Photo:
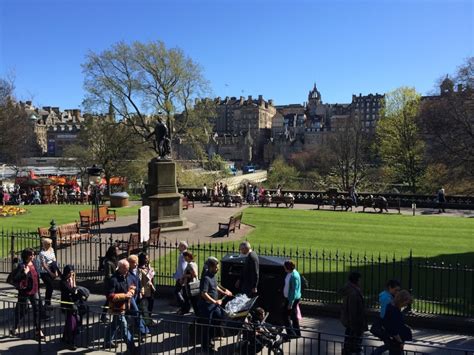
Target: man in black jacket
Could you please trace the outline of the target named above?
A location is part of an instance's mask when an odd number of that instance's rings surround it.
[[[348,354],[359,353],[363,350],[361,346],[362,340],[362,336],[367,327],[366,313],[363,295],[360,286],[361,274],[357,272],[351,272],[349,275],[347,284],[339,291],[343,298],[343,302],[341,312],[341,322],[344,326],[346,328],[344,346],[342,354]]]
[[[239,279],[236,284],[236,288],[242,293],[247,295],[249,297],[255,297],[258,291],[257,287],[259,282],[259,262],[258,255],[252,250],[249,242],[245,241],[240,244],[240,251],[242,255],[246,256],[243,268]]]

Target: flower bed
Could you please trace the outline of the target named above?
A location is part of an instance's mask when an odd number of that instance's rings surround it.
[[[17,207],[13,206],[0,206],[0,217],[8,217],[23,214],[27,212],[28,211],[24,208]]]

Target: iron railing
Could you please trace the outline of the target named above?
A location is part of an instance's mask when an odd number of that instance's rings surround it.
[[[210,324],[208,319],[200,319],[193,316],[175,316],[168,314],[153,314],[151,318],[157,325],[149,327],[149,333],[145,335],[139,334],[138,328],[139,316],[126,315],[129,330],[133,336],[133,341],[138,353],[143,354],[165,353],[170,354],[200,354],[204,331],[210,331],[214,336],[214,347],[222,355],[253,354],[257,345],[256,336],[256,328],[246,323],[244,319],[238,320],[226,319],[217,324]],[[52,353],[60,349],[64,326],[67,308],[54,307],[47,312],[51,319],[40,321],[40,328],[46,338],[36,340],[32,311],[27,312],[20,322],[14,337],[10,333],[14,323],[16,303],[11,296],[8,300],[0,294],[0,334],[5,345],[8,338],[26,341],[21,347],[25,350],[35,350]],[[327,333],[309,328],[302,327],[302,337],[289,340],[283,327],[270,327],[274,342],[265,346],[274,348],[273,354],[304,355],[341,354],[344,343],[344,335]],[[105,343],[106,333],[112,334],[110,320],[105,323],[101,322],[101,309],[90,304],[88,312],[83,314],[79,331],[74,340],[74,345],[91,351],[100,350],[115,353],[123,353],[127,351],[127,346],[123,340],[122,328],[115,329],[113,347]],[[473,348],[451,347],[435,342],[426,343],[416,342],[405,343],[405,354],[412,355],[431,353],[442,355],[473,355]],[[375,347],[383,344],[378,338],[364,337],[362,343],[362,354],[371,354]]]
[[[377,307],[379,291],[383,290],[387,279],[398,279],[403,287],[411,291],[415,299],[412,310],[420,313],[469,317],[474,317],[474,266],[466,262],[419,257],[415,257],[411,253],[405,257],[345,253],[307,249],[277,248],[254,245],[254,249],[259,255],[280,257],[294,260],[300,273],[307,279],[309,286],[303,290],[303,300],[331,304],[339,303],[341,299],[337,291],[345,284],[349,271],[359,271],[363,278],[363,290],[367,305],[371,307]],[[101,280],[103,276],[99,269],[99,261],[109,246],[113,244],[123,236],[102,236],[102,241],[96,236],[89,239],[60,247],[56,252],[59,267],[69,264],[74,265],[78,279],[87,280]],[[162,239],[157,246],[149,247],[142,245],[134,252],[147,251],[155,269],[155,284],[162,286],[172,286],[175,282],[173,278],[176,268],[178,255],[177,242]],[[26,246],[40,249],[40,239],[35,233],[3,232],[0,236],[0,273],[9,273],[14,260]],[[201,269],[209,256],[214,256],[221,260],[226,254],[239,254],[238,242],[190,244],[189,249]]]

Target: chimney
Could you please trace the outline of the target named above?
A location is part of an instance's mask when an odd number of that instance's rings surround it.
[[[80,122],[81,112],[81,110],[79,109],[74,109],[72,110],[72,114],[74,117],[76,122]]]
[[[252,95],[248,95],[248,101],[251,102],[252,100]]]
[[[52,111],[53,111],[57,114],[59,115],[60,114],[59,107],[52,107]]]
[[[243,105],[244,103],[244,98],[245,97],[241,96],[240,97],[239,105]]]
[[[32,105],[32,101],[26,101],[26,105],[31,106]]]
[[[49,106],[45,106],[41,108],[44,109],[42,110],[49,112],[51,112],[51,107]]]
[[[269,99],[268,102],[269,106],[273,106],[273,99]]]

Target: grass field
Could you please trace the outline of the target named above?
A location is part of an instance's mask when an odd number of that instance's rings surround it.
[[[75,221],[79,219],[79,210],[91,209],[91,205],[32,205],[30,206],[24,206],[28,211],[26,214],[9,217],[0,217],[0,229],[7,231],[9,230],[36,231],[38,227],[48,227],[51,220],[54,219],[58,225]],[[117,214],[119,216],[137,215],[138,206],[129,206],[131,207],[116,208]]]
[[[356,254],[379,255],[394,254],[399,257],[407,257],[412,249],[414,256],[423,257],[445,256],[450,259],[469,258],[466,262],[472,263],[472,257],[474,250],[474,219],[436,216],[418,216],[359,213],[347,213],[327,211],[318,211],[260,208],[249,208],[245,210],[243,222],[257,227],[247,237],[249,241],[255,244],[284,248],[336,251]]]

